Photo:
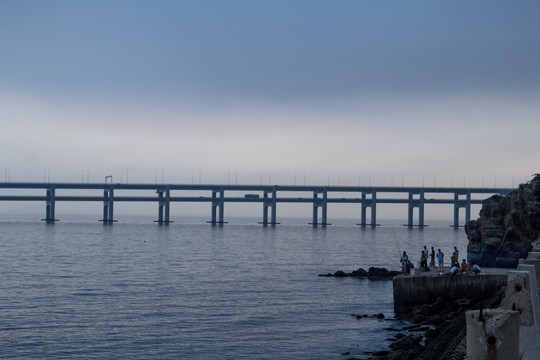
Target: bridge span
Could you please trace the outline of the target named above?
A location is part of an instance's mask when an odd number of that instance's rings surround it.
[[[331,186],[253,185],[155,184],[95,183],[0,182],[0,201],[36,201],[45,203],[45,222],[50,223],[57,221],[55,214],[55,202],[101,202],[103,206],[103,224],[110,224],[114,222],[114,203],[119,202],[153,202],[157,204],[157,224],[171,224],[170,204],[176,202],[202,202],[210,204],[211,220],[207,222],[213,225],[221,225],[226,223],[224,215],[225,203],[258,203],[262,205],[262,226],[277,225],[277,203],[312,203],[312,226],[328,226],[328,204],[333,203],[359,204],[360,226],[377,226],[377,204],[408,204],[407,226],[425,227],[424,212],[426,204],[446,204],[454,207],[453,227],[459,227],[459,209],[465,209],[465,222],[470,221],[471,204],[480,204],[485,199],[493,195],[505,195],[515,189],[507,188],[408,187],[384,186]],[[29,190],[43,191],[43,195],[24,195],[20,193]],[[101,191],[96,195],[82,194],[88,190]],[[141,195],[136,192],[152,190],[152,195]],[[62,194],[62,192],[74,190],[80,194]],[[413,221],[416,208],[418,216],[416,225]],[[132,192],[130,196],[114,194]],[[308,195],[296,196],[297,193],[308,193]],[[368,223],[368,208],[370,217]],[[184,194],[174,194],[180,192]]]

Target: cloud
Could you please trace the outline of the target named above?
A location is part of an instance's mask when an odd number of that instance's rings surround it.
[[[13,3],[0,4],[0,43],[5,51],[0,61],[0,73],[5,87],[85,101],[114,99],[123,102],[203,100],[210,103],[224,99],[249,98],[285,103],[312,99],[321,100],[366,94],[441,94],[465,91],[538,89],[540,76],[536,65],[540,59],[540,25],[538,21],[539,5],[533,2],[518,5],[492,1],[489,8],[478,2],[463,1],[441,4],[421,2],[366,2],[346,1],[330,6],[324,1],[286,3],[241,1],[200,3],[193,1],[162,1],[157,5],[142,1],[95,2],[67,4],[63,1],[50,1],[45,5],[36,3],[29,7]]]

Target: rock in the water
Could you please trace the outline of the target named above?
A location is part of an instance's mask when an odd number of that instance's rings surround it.
[[[368,276],[368,272],[361,268],[360,268],[356,270],[354,270],[351,274],[351,276],[356,277],[366,277]]]
[[[380,268],[370,267],[368,271],[368,279],[373,280],[382,280],[390,278],[391,278],[395,275],[392,275],[390,271],[389,271],[385,268]]]
[[[390,271],[385,268],[381,268],[372,267],[367,271],[363,270],[365,269],[360,268],[349,273],[339,270],[333,273],[334,274],[329,273],[325,274],[319,274],[320,277],[350,277],[367,278],[370,280],[392,280],[393,277],[400,274],[400,271]]]
[[[465,231],[469,240],[467,249],[469,262],[480,266],[513,268],[517,266],[520,258],[524,258],[531,249],[531,243],[540,237],[540,174],[536,174],[534,178],[528,183],[519,185],[521,186],[504,197],[495,195],[483,201],[478,220],[472,220],[465,225]]]

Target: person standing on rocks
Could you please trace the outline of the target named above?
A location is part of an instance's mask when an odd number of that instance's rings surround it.
[[[404,252],[403,250],[403,255],[401,256],[401,260],[402,270],[403,274],[406,274],[408,270],[408,257],[405,250]]]
[[[439,272],[442,273],[444,269],[444,253],[440,250],[442,249],[438,249],[438,251],[436,255],[437,257],[438,262]]]

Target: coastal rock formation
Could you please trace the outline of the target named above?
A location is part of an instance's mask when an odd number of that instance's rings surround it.
[[[497,267],[512,268],[517,266],[520,258],[524,258],[531,249],[531,243],[540,237],[540,174],[536,174],[530,182],[523,184],[506,196],[495,195],[483,201],[479,219],[468,222],[465,226],[465,231],[469,240],[467,249],[469,262],[488,267]]]
[[[367,278],[370,280],[392,280],[394,276],[401,274],[401,272],[397,271],[390,271],[385,268],[370,267],[368,271],[363,270],[365,269],[360,268],[349,273],[340,270],[333,273],[319,274],[320,277],[348,277]]]

